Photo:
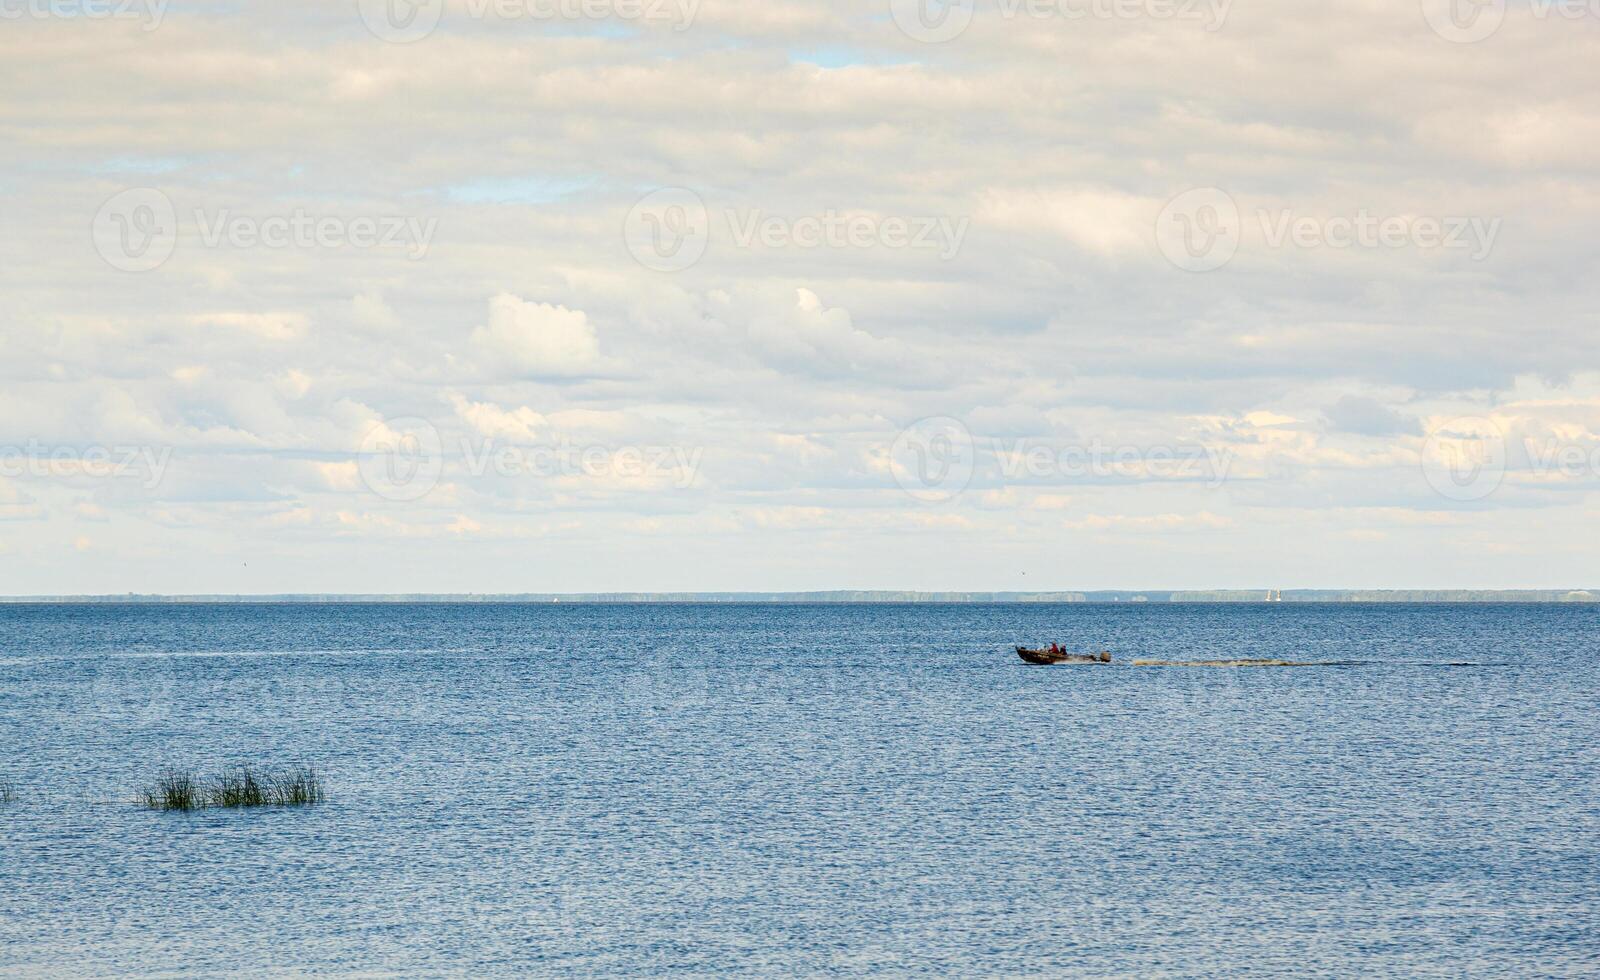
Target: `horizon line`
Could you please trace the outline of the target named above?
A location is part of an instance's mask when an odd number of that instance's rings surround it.
[[[1600,602],[1600,589],[1566,588],[1305,588],[1293,589],[1204,588],[1196,589],[906,590],[868,589],[697,591],[616,590],[581,592],[417,592],[195,593],[81,593],[0,595],[0,604],[49,603],[385,603],[418,602],[451,603],[558,604],[736,603],[755,604],[794,603],[1021,603],[1032,604],[1228,602],[1521,602],[1525,603]]]

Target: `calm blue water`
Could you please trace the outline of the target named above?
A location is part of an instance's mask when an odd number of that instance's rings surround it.
[[[225,971],[541,974],[1028,974],[1574,976],[1600,974],[1600,608],[1571,606],[0,606],[0,772],[22,795],[0,811],[0,974]],[[331,802],[315,809],[158,814],[121,802],[166,764],[212,770],[239,761],[317,763],[329,776]],[[1014,641],[1055,639],[1131,657],[1276,657],[1363,661],[1359,666],[1285,670],[1025,668],[1009,650]]]

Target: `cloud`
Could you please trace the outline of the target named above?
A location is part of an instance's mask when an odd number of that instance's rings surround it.
[[[305,334],[310,324],[309,318],[303,314],[285,312],[263,313],[235,312],[220,312],[194,316],[189,319],[192,324],[202,327],[216,327],[239,330],[263,339],[273,341],[287,341],[299,338]]]
[[[457,415],[467,423],[477,435],[487,438],[500,438],[516,443],[533,443],[539,440],[542,432],[548,428],[549,419],[525,406],[512,410],[507,410],[490,403],[472,402],[458,393],[451,393],[450,400]]]
[[[1108,531],[1128,531],[1138,533],[1152,533],[1225,529],[1233,525],[1232,520],[1206,512],[1201,512],[1196,514],[1116,515],[1090,514],[1081,519],[1066,521],[1064,527],[1075,530]]]
[[[1363,396],[1347,395],[1325,409],[1324,413],[1331,427],[1338,431],[1361,435],[1380,436],[1403,434],[1415,434],[1421,431],[1417,419],[1403,416],[1372,398]]]
[[[1087,252],[1103,259],[1133,254],[1156,258],[1151,246],[1150,230],[1164,202],[1155,198],[1140,197],[1108,189],[1073,189],[1034,191],[997,187],[987,193],[977,217],[979,221],[1027,231],[1041,231],[1062,236]]]
[[[867,376],[882,378],[909,371],[913,365],[913,358],[903,345],[876,337],[856,327],[848,310],[827,307],[815,292],[803,287],[795,289],[793,305],[786,310],[759,312],[751,318],[748,329],[749,341],[767,364],[785,371],[830,377]]]
[[[370,289],[355,296],[351,302],[351,316],[355,323],[367,327],[385,329],[396,329],[402,324],[395,312],[384,299],[380,291],[376,289]]]
[[[583,312],[549,304],[525,301],[509,293],[500,293],[490,301],[488,323],[472,332],[470,342],[487,372],[528,377],[573,377],[596,371],[600,365],[600,350],[596,332]]]

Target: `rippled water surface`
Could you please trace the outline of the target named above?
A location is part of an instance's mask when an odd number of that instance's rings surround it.
[[[565,974],[1030,974],[1575,976],[1600,974],[1600,610],[1578,606],[552,606],[424,605],[0,606],[0,773],[18,797],[0,808],[0,973],[303,972]],[[164,765],[208,771],[243,762],[321,766],[331,799],[316,809],[162,814],[126,802]],[[1053,639],[1116,653],[1113,667],[1025,668],[1009,646]],[[1134,668],[1124,661],[1249,657],[1355,661],[1343,667],[1247,670]]]

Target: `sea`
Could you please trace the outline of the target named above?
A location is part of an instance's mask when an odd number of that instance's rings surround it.
[[[11,976],[212,975],[737,976],[1575,977],[1600,975],[1600,614],[1595,605],[1207,604],[92,604],[0,604],[0,877],[0,974]],[[239,765],[316,767],[329,794],[317,807],[156,812],[132,802],[166,768],[213,773]],[[1013,647],[1051,642],[1114,654],[1111,666],[1026,667]],[[1333,665],[1286,668],[1135,667],[1133,659],[1277,658]]]

